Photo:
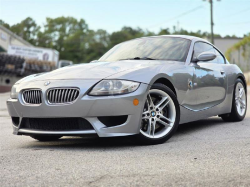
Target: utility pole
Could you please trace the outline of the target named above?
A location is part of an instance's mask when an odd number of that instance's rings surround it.
[[[213,19],[213,0],[208,0],[208,1],[210,4],[210,11],[211,25],[211,43],[214,44],[214,39],[213,28],[214,24]],[[205,1],[207,0],[202,0]],[[216,0],[219,1],[221,0]]]
[[[213,0],[209,0],[210,4],[210,8],[211,22],[211,43],[214,44],[214,40],[213,27],[214,26],[213,19]]]

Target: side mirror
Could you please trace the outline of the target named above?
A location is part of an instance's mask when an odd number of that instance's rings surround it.
[[[204,52],[200,54],[199,54],[197,58],[193,59],[193,62],[206,61],[210,61],[215,59],[216,57],[217,56],[213,53],[209,52]]]

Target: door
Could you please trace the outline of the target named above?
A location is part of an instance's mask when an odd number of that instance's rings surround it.
[[[226,95],[227,83],[226,74],[224,70],[225,62],[224,58],[217,49],[216,49],[211,45],[207,43],[203,42],[196,42],[194,46],[193,58],[196,58],[200,53],[205,52],[210,52],[215,53],[217,57],[211,61],[199,61],[198,63],[194,63],[195,73],[194,71],[193,85],[193,89],[197,96],[196,101],[196,106],[192,109],[197,110],[203,110],[214,106],[220,104],[224,100]]]

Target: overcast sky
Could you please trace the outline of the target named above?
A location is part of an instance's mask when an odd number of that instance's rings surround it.
[[[124,26],[139,27],[157,32],[162,28],[170,27],[171,28],[175,25],[179,25],[179,28],[183,28],[190,31],[195,31],[200,30],[210,32],[210,6],[208,1],[200,0],[0,0],[0,18],[11,25],[19,22],[29,16],[33,18],[39,25],[44,25],[46,17],[72,16],[78,19],[83,18],[88,24],[90,29],[104,29],[110,32],[116,31],[120,29]],[[214,24],[215,22],[214,32],[222,35],[222,36],[234,34],[241,37],[245,34],[250,32],[250,0],[214,0]]]

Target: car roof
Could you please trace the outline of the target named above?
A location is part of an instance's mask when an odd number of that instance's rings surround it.
[[[165,37],[163,36],[168,37],[174,37],[183,38],[191,40],[203,40],[203,39],[198,37],[187,35],[159,35],[161,36]]]
[[[145,38],[153,38],[166,37],[181,38],[191,40],[197,41],[201,41],[211,44],[210,42],[204,39],[198,37],[187,35],[160,35],[156,36],[152,36],[144,37],[133,39],[132,40],[140,39]]]

